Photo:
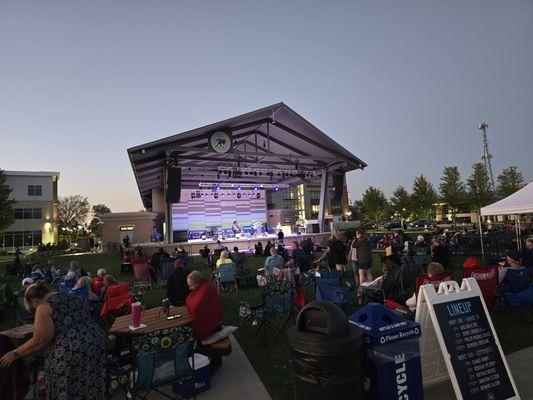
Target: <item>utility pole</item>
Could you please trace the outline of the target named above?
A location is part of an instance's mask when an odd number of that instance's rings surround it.
[[[495,194],[495,184],[493,172],[491,163],[492,155],[489,151],[487,136],[486,132],[488,128],[488,124],[483,122],[478,124],[478,129],[483,132],[483,142],[482,140],[483,148],[483,153],[481,157],[483,159],[485,167],[490,177],[491,185],[493,193]]]

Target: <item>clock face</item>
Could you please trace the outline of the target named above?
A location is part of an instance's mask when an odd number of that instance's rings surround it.
[[[213,150],[219,153],[224,153],[228,152],[231,148],[232,140],[230,136],[227,132],[221,131],[216,131],[210,135],[209,142],[210,145]]]

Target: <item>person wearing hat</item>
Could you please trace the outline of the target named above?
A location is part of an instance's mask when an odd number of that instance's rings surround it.
[[[526,267],[522,266],[520,261],[521,259],[521,255],[519,251],[515,250],[509,250],[505,252],[506,260],[506,264],[508,267],[503,268],[502,273],[500,276],[504,293],[505,292],[510,292],[517,293],[526,288],[529,284],[529,275]]]
[[[97,296],[100,296],[102,287],[103,287],[104,283],[104,276],[107,274],[106,269],[100,267],[97,271],[96,277],[93,278],[91,285],[91,289],[93,293]]]

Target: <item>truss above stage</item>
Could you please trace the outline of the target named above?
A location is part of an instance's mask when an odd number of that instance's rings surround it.
[[[219,122],[128,149],[128,153],[143,202],[147,209],[151,207],[151,190],[163,186],[166,166],[181,167],[181,185],[185,188],[197,188],[200,182],[215,182],[239,184],[252,184],[291,185],[315,180],[323,174],[337,171],[342,173],[356,169],[363,169],[367,165],[282,102],[258,110]]]

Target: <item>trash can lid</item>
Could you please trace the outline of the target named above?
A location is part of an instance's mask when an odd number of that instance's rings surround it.
[[[343,337],[349,334],[350,328],[348,321],[342,309],[331,302],[321,301],[314,301],[307,304],[298,314],[296,326],[297,331],[301,332],[316,333],[322,335],[329,340]]]
[[[364,343],[375,345],[383,345],[420,336],[421,332],[419,324],[411,321],[406,320],[397,314],[391,311],[381,304],[377,303],[370,303],[349,317],[349,322],[363,330]]]
[[[301,352],[316,354],[332,355],[345,352],[350,349],[359,347],[361,338],[361,330],[354,326],[350,325],[342,309],[332,303],[324,301],[314,301],[309,303],[302,309],[298,315],[296,325],[290,328],[287,333],[290,345],[295,349]]]

